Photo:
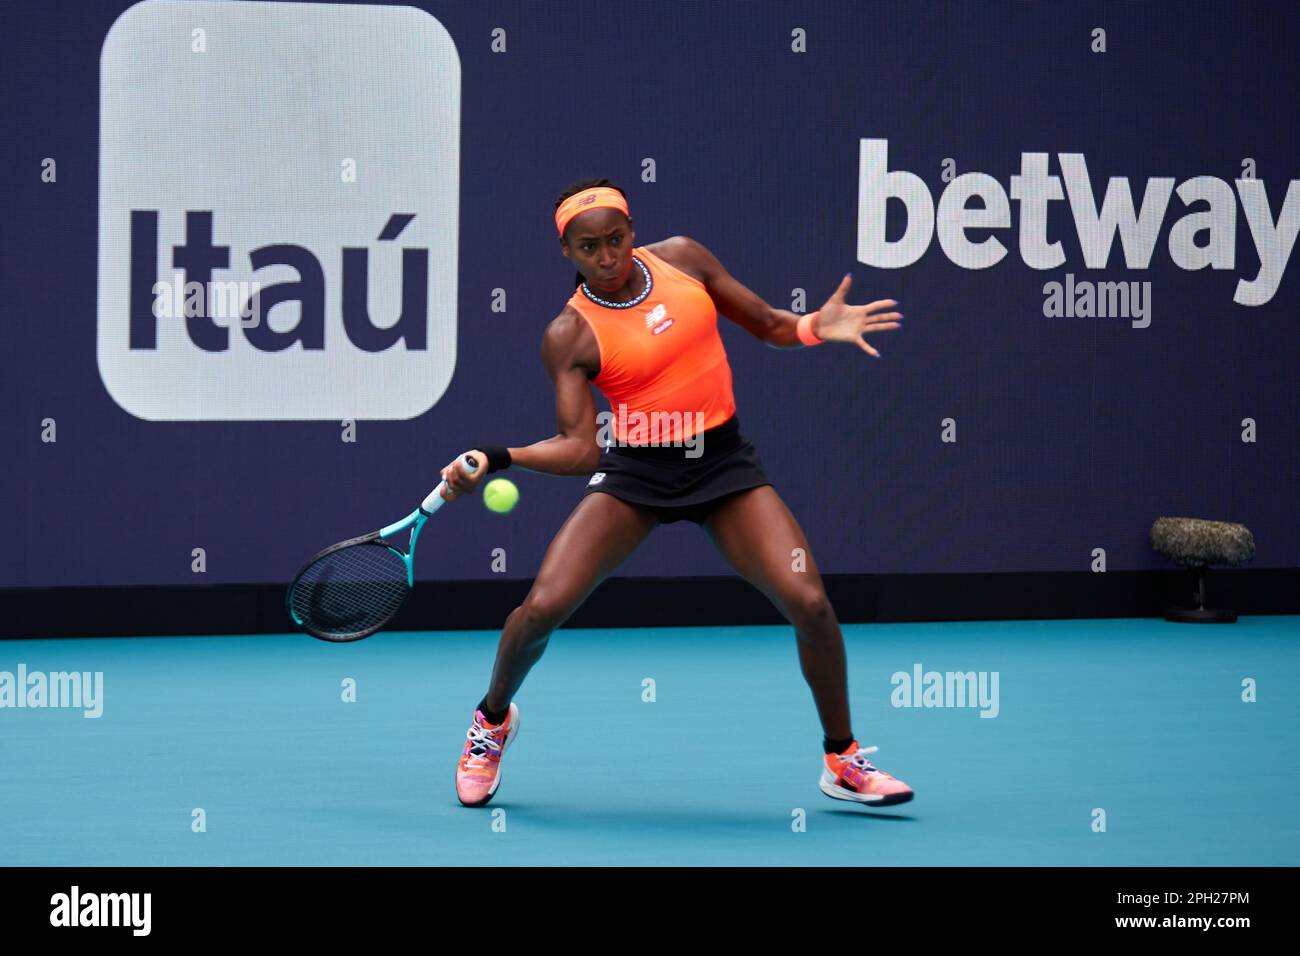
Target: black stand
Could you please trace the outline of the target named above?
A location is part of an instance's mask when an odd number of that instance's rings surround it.
[[[1205,566],[1190,568],[1193,576],[1194,589],[1193,596],[1197,606],[1193,609],[1173,608],[1166,611],[1166,621],[1186,623],[1236,623],[1237,615],[1235,611],[1224,609],[1209,609],[1205,607]]]

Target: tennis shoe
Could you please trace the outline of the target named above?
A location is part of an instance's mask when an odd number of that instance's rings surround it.
[[[874,766],[867,758],[868,754],[876,752],[878,748],[874,746],[862,750],[856,740],[840,754],[826,754],[819,784],[822,791],[832,798],[877,806],[885,806],[903,803],[913,799],[914,793],[908,785]]]
[[[490,801],[500,784],[501,774],[500,762],[505,751],[517,735],[519,727],[519,709],[511,702],[506,718],[499,726],[489,723],[481,710],[476,709],[456,771],[456,789],[458,798],[463,805],[472,807],[483,806]]]

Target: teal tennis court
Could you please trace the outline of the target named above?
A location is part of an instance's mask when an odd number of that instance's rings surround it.
[[[855,731],[862,743],[879,745],[878,763],[916,788],[914,802],[879,812],[830,800],[817,789],[820,729],[788,627],[560,630],[520,696],[521,727],[493,802],[480,810],[458,806],[452,778],[467,723],[492,663],[497,632],[389,633],[351,645],[330,645],[302,636],[11,641],[0,643],[0,672],[103,672],[101,717],[56,707],[0,709],[0,811],[7,823],[3,862],[9,865],[1055,865],[1294,865],[1300,862],[1300,742],[1298,617],[1243,617],[1235,627],[1199,627],[1136,619],[846,625]],[[991,706],[895,707],[893,674],[975,672],[996,695],[996,717]],[[1244,682],[1254,681],[1255,702],[1243,702]]]

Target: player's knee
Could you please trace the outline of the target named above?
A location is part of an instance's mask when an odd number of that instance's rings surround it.
[[[801,625],[816,625],[829,623],[834,620],[834,612],[827,596],[821,587],[803,589],[787,599],[787,606],[794,623]]]
[[[526,632],[531,636],[546,636],[561,623],[567,615],[567,607],[550,592],[535,589],[527,597],[518,612],[521,616],[521,622]]]

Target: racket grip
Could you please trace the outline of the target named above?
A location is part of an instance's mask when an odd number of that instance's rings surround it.
[[[447,483],[444,479],[426,498],[421,505],[421,509],[426,513],[432,515],[447,501],[443,496],[448,487]],[[467,454],[461,456],[460,460],[466,471],[472,474],[478,470],[479,465],[476,459]]]

